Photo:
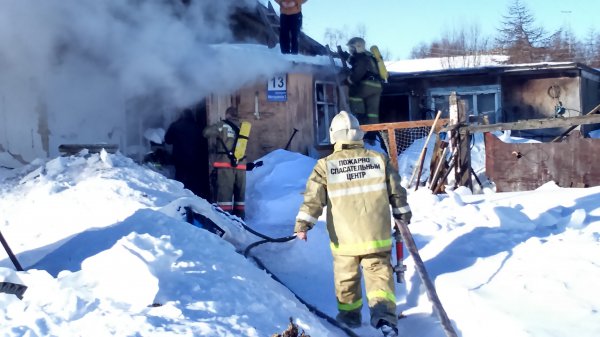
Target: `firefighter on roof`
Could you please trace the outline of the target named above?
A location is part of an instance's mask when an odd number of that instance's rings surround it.
[[[351,112],[356,115],[361,124],[374,124],[379,123],[379,114],[380,98],[382,91],[382,80],[376,59],[371,53],[366,50],[365,44],[365,40],[359,37],[354,37],[348,41],[347,45],[350,53],[348,61],[351,67],[349,76],[345,80],[345,84],[349,85],[349,102]]]

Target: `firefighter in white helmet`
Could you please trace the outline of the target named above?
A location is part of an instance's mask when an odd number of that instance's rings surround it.
[[[397,336],[397,328],[396,303],[391,256],[392,247],[390,205],[394,216],[409,223],[412,215],[408,204],[406,191],[400,184],[400,176],[388,157],[379,152],[365,149],[362,139],[364,135],[356,118],[352,114],[342,111],[332,119],[330,131],[330,140],[334,147],[333,153],[317,162],[307,182],[303,203],[296,218],[294,231],[298,239],[307,240],[307,232],[315,225],[325,206],[327,206],[327,225],[333,257],[335,286],[338,308],[337,320],[351,327],[359,327],[362,321],[361,268],[364,275],[371,325],[382,330],[385,336]]]

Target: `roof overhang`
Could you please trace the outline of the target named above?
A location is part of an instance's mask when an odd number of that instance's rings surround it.
[[[564,72],[567,74],[579,75],[583,73],[588,77],[595,77],[600,78],[600,71],[580,63],[568,62],[552,62],[548,63],[517,64],[513,65],[492,65],[480,67],[468,68],[459,68],[438,70],[410,72],[394,72],[390,73],[389,82],[403,81],[409,79],[437,77],[471,76],[482,75],[505,76],[534,74],[547,73],[557,73]]]

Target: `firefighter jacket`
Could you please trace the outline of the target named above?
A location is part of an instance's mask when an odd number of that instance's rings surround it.
[[[327,206],[327,228],[330,239],[332,254],[357,256],[390,250],[392,246],[390,204],[395,215],[409,212],[406,190],[400,185],[400,176],[387,156],[376,151],[365,149],[362,141],[347,141],[345,142],[336,142],[333,153],[317,162],[307,182],[303,201],[296,219],[295,232],[307,231],[315,225],[325,206]]]
[[[372,54],[368,52],[359,52],[361,53],[356,53],[351,56],[348,61],[351,66],[351,72],[347,79],[350,85],[356,85],[367,80],[370,85],[381,87],[381,78],[379,74],[379,71],[376,60]]]
[[[238,135],[240,123],[235,121],[228,120],[226,121],[220,121],[212,125],[206,127],[203,131],[204,138],[216,138],[216,142],[211,147],[211,151],[215,154],[213,166],[219,168],[234,168],[244,170],[246,169],[246,162],[245,157],[238,161],[237,166],[233,165],[231,158],[235,149],[236,142]],[[230,123],[237,127],[237,130],[229,124]]]

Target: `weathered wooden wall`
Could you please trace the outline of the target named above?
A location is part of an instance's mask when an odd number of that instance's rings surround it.
[[[486,174],[495,184],[498,192],[533,190],[550,181],[555,181],[560,187],[586,187],[600,185],[600,157],[596,154],[600,152],[600,139],[581,138],[574,135],[568,138],[566,142],[556,143],[505,143],[490,133],[485,133],[486,163]]]
[[[504,110],[504,120],[500,122],[512,122],[520,120],[545,118],[554,116],[557,103],[561,101],[564,107],[568,109],[564,116],[574,116],[581,115],[582,108],[581,102],[579,77],[564,77],[548,78],[520,77],[508,77],[503,79],[502,88],[502,106]],[[565,130],[557,128],[551,129],[530,130],[519,132],[516,135],[531,137],[536,136],[542,139],[550,139],[555,137]],[[549,88],[555,85],[560,89],[560,97],[557,99],[552,98],[548,93]]]
[[[306,73],[292,73],[287,75],[287,102],[272,102],[267,100],[267,81],[257,83],[239,90],[236,94],[229,96],[213,96],[207,100],[208,121],[212,124],[223,118],[226,109],[230,106],[237,106],[241,119],[249,121],[252,125],[251,133],[247,150],[247,158],[253,161],[275,150],[284,148],[293,132],[294,128],[298,130],[288,150],[306,154],[314,144],[313,115],[313,75]],[[256,98],[258,98],[258,115],[256,111]]]

